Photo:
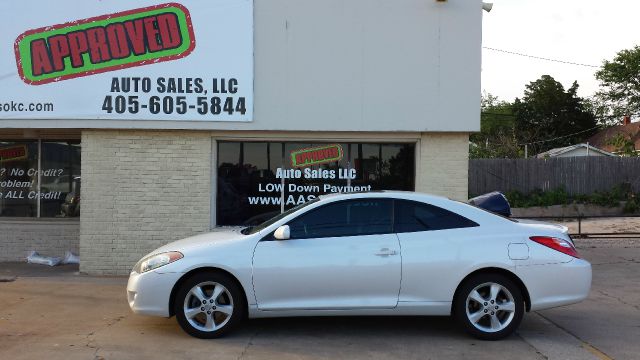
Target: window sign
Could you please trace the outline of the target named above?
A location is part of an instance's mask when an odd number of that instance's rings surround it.
[[[338,144],[258,142],[218,142],[217,225],[230,225],[257,224],[268,219],[286,209],[302,204],[324,194],[332,193],[363,192],[377,190],[414,190],[414,156],[415,146],[411,144],[372,144],[342,143]]]
[[[37,167],[38,142],[0,142],[0,216],[33,217],[37,216],[37,207],[36,192],[38,183],[37,178]]]

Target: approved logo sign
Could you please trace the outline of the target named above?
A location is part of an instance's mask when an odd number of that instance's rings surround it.
[[[147,65],[181,58],[190,54],[196,46],[195,38],[189,12],[184,6],[174,3],[169,3],[74,21],[59,25],[48,26],[25,32],[16,39],[14,47],[18,72],[23,81],[28,84],[37,85],[137,66]]]

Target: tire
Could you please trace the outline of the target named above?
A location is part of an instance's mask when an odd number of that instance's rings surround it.
[[[177,292],[173,306],[177,321],[183,330],[190,335],[198,338],[207,339],[217,338],[226,334],[235,328],[245,316],[246,310],[246,301],[241,290],[234,279],[225,274],[214,272],[202,272],[192,276],[182,283]]]
[[[468,279],[462,284],[454,302],[454,315],[458,323],[467,333],[481,340],[499,340],[512,334],[518,327],[523,317],[525,309],[523,297],[520,289],[515,283],[505,276],[500,274],[478,274]]]

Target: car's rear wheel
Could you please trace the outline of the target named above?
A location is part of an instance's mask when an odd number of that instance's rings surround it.
[[[184,331],[195,337],[208,339],[220,337],[234,328],[244,316],[245,307],[241,292],[235,281],[225,274],[210,272],[205,272],[194,275],[182,283],[175,298],[174,309],[178,323]]]
[[[501,274],[480,274],[470,278],[463,283],[454,302],[454,313],[459,323],[463,329],[475,337],[484,340],[498,340],[510,335],[517,329],[523,317],[525,309],[523,298],[520,288],[509,279]]]

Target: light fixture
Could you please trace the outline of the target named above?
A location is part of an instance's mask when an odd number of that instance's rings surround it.
[[[491,11],[493,7],[493,3],[483,2],[482,5],[482,9],[486,11],[486,12],[490,12]]]

